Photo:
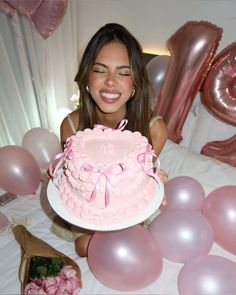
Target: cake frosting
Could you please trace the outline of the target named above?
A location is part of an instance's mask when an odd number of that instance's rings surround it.
[[[153,168],[153,160],[154,152],[146,137],[142,136],[140,132],[133,132],[123,129],[126,122],[117,129],[103,128],[97,125],[92,129],[86,129],[83,131],[79,131],[74,135],[67,139],[63,154],[61,154],[59,162],[63,161],[63,168],[57,180],[57,185],[60,199],[67,210],[80,219],[90,224],[106,225],[119,223],[129,219],[135,216],[147,208],[154,198],[158,184],[158,168]],[[61,164],[60,162],[54,172],[55,177],[56,171]]]

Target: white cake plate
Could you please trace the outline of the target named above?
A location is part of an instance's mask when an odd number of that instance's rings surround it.
[[[59,196],[58,189],[51,179],[48,184],[47,190],[47,194],[49,202],[52,208],[61,218],[74,225],[82,228],[94,231],[111,231],[118,230],[130,227],[140,223],[147,219],[156,212],[156,211],[160,206],[162,202],[164,195],[164,187],[163,183],[157,184],[157,188],[155,196],[147,208],[142,211],[135,216],[121,222],[113,224],[101,225],[90,224],[79,218],[74,215],[64,206]]]

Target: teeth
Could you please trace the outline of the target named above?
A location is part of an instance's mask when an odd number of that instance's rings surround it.
[[[102,92],[101,95],[109,99],[115,99],[119,97],[120,95],[117,93],[110,93]]]

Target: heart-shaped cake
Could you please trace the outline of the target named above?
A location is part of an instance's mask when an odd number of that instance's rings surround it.
[[[138,214],[148,206],[154,198],[159,179],[158,176],[158,169],[153,167],[153,162],[154,152],[146,137],[142,136],[140,132],[132,132],[127,130],[104,128],[93,128],[78,132],[74,135],[67,139],[63,155],[64,165],[63,170],[58,181],[59,196],[64,206],[74,215],[88,223],[103,225],[114,224],[133,217]]]

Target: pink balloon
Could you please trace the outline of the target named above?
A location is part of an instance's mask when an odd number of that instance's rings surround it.
[[[223,186],[211,192],[207,197],[204,203],[203,208],[203,214],[208,220],[212,226],[214,232],[215,238],[216,243],[217,243],[226,250],[236,255],[236,186]]]
[[[178,286],[180,295],[206,295],[210,294],[219,295],[232,295],[236,294],[236,263],[230,260],[223,257],[212,255],[207,256],[198,257],[190,261],[183,266],[179,274],[178,281]]]
[[[33,15],[31,16],[31,20],[35,26],[38,32],[45,38],[49,37],[57,28],[62,21],[65,14],[68,2],[68,0],[53,1],[51,0],[43,0],[42,4],[39,7]]]
[[[5,227],[6,229],[6,227],[9,223],[9,221],[5,214],[4,215],[1,211],[0,214],[0,231],[4,230]]]
[[[6,191],[16,194],[23,195],[27,195],[35,193],[40,181],[40,171],[37,163],[31,153],[24,148],[19,146],[10,145],[0,148],[0,161],[1,165],[0,174],[0,187]]]
[[[205,78],[208,71],[222,35],[222,29],[209,22],[203,21],[188,21],[172,35],[167,44],[170,51],[171,57],[167,72],[162,87],[160,96],[158,100],[155,112],[157,115],[161,115],[166,123],[169,131],[169,137],[175,142],[180,142],[182,139],[181,134],[183,125],[185,121],[196,95],[200,88],[202,83]]]
[[[148,230],[140,225],[138,225],[123,230],[112,232],[96,232],[91,239],[88,250],[88,263],[93,274],[104,284],[111,288],[126,291],[134,291],[145,287],[155,281],[161,273],[162,267],[162,260],[159,249],[153,237]]]
[[[22,145],[25,148],[34,156],[40,168],[44,169],[48,169],[49,165],[52,160],[57,154],[62,152],[62,150],[60,142],[57,136],[52,132],[45,128],[37,127],[38,128],[33,128],[31,129],[23,136]]]
[[[159,246],[162,255],[169,260],[175,262],[184,263],[198,256],[207,254],[211,248],[214,240],[212,227],[204,216],[199,211],[185,210],[165,210],[154,219],[149,228],[150,231],[153,235]]]
[[[170,57],[171,56],[163,55],[159,55],[150,60],[146,66],[146,67],[148,74],[150,83],[152,87],[153,94],[151,98],[151,108],[154,110],[156,106],[156,103],[158,99],[166,73],[168,68]]]
[[[172,209],[184,209],[201,210],[205,199],[205,194],[204,190],[202,186],[198,181],[191,177],[187,176],[180,176],[169,180],[165,185],[165,192],[167,200],[167,204],[164,208],[165,210]]]

